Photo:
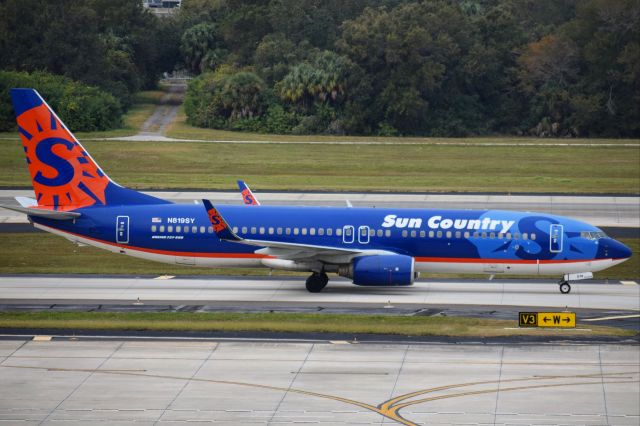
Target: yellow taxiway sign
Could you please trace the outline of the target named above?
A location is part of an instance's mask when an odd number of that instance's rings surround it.
[[[576,314],[573,312],[519,312],[519,327],[545,327],[568,328],[572,328],[576,327]]]

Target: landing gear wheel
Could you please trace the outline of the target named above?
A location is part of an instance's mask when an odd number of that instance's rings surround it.
[[[566,294],[570,293],[571,289],[571,288],[570,284],[566,281],[563,281],[559,283],[559,287],[560,291],[562,294]]]
[[[324,289],[328,282],[328,277],[326,273],[314,273],[308,277],[306,281],[306,288],[309,292],[314,293],[319,293]]]

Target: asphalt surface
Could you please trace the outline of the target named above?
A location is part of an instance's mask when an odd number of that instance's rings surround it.
[[[219,276],[202,277],[198,276],[177,278],[168,276],[150,277],[111,277],[64,275],[17,276],[0,275],[0,311],[91,311],[114,312],[272,312],[333,313],[419,316],[469,316],[482,318],[517,319],[517,312],[524,311],[572,310],[579,313],[579,321],[599,325],[612,325],[640,331],[640,287],[636,281],[608,282],[590,281],[572,284],[572,292],[566,295],[559,293],[557,285],[553,280],[421,280],[407,288],[380,288],[358,287],[343,279],[332,279],[328,287],[320,294],[311,294],[304,289],[303,278],[293,277],[258,277],[246,278]]]

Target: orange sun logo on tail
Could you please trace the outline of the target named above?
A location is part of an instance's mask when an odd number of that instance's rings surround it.
[[[106,204],[105,190],[110,180],[44,102],[23,112],[17,118],[18,127],[32,180],[39,207],[65,211],[100,204]]]

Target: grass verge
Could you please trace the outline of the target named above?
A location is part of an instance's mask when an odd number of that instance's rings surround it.
[[[622,143],[635,144],[640,144],[640,139],[613,139],[595,138],[591,139],[581,138],[539,138],[504,136],[457,138],[420,137],[357,136],[313,135],[284,135],[266,134],[199,128],[186,124],[186,116],[182,107],[165,136],[182,139],[214,140],[229,141],[255,141],[302,142],[316,141],[321,142],[368,141],[392,143],[439,144],[437,143],[484,144],[546,144],[550,145],[559,144],[618,144]]]
[[[480,319],[461,317],[408,317],[373,315],[262,313],[241,314],[229,313],[156,313],[40,312],[20,313],[2,312],[0,316],[0,328],[103,330],[174,331],[225,331],[230,332],[243,331],[266,332],[363,334],[384,334],[414,336],[465,336],[486,337],[520,335],[584,335],[631,336],[636,335],[634,331],[608,327],[597,326],[572,330],[517,329],[517,320]]]
[[[556,147],[552,148],[499,146],[368,145],[251,144],[150,142],[86,141],[84,145],[107,173],[120,184],[135,188],[161,189],[170,188],[233,189],[237,178],[247,179],[253,189],[353,191],[463,192],[606,193],[640,194],[640,147]],[[0,186],[31,186],[19,141],[2,140],[0,144]]]
[[[54,235],[42,233],[0,233],[0,274],[93,274],[162,275],[215,275],[219,274],[244,276],[267,275],[269,271],[265,268],[259,269],[224,269],[192,268],[153,262],[104,251],[93,247],[78,247],[65,239]],[[620,239],[623,243],[630,247],[635,254],[631,259],[617,266],[595,274],[596,279],[608,279],[615,280],[640,278],[640,239]],[[459,274],[435,275],[425,274],[422,277],[468,278],[473,276]],[[298,273],[275,271],[278,275],[306,276],[306,273]],[[38,257],[32,255],[37,247]]]

